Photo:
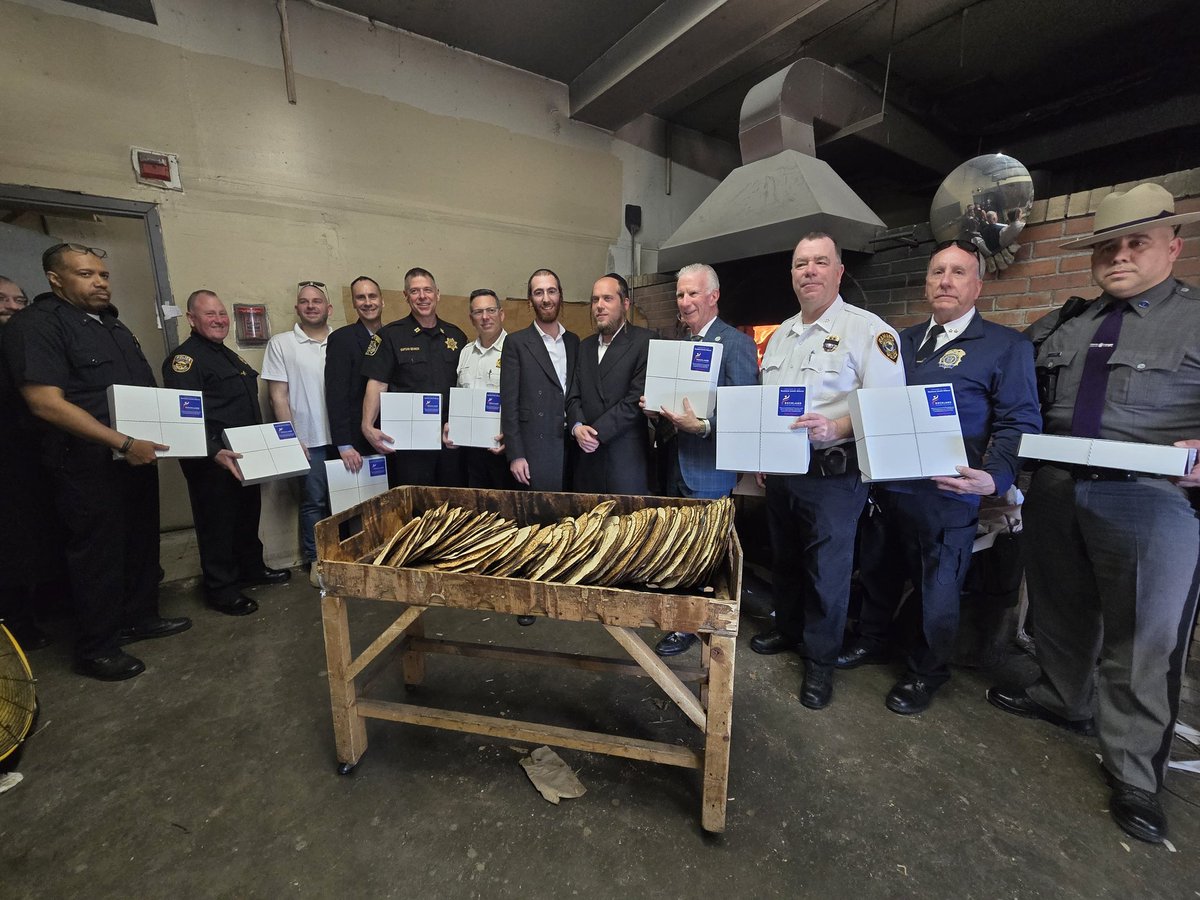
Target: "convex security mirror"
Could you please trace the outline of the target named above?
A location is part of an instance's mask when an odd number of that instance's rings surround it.
[[[989,272],[1002,270],[1012,263],[1019,248],[1017,241],[1034,198],[1032,179],[1028,171],[1017,159],[1001,154],[992,154],[969,159],[948,175],[935,194],[930,211],[931,230],[937,242],[958,239],[972,242],[978,247]]]

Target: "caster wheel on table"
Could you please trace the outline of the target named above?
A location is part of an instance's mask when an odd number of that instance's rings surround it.
[[[351,774],[356,766],[356,763],[339,763],[336,770],[338,774],[343,776]]]

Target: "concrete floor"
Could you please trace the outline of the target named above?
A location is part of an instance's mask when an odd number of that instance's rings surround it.
[[[927,714],[906,718],[889,713],[881,702],[896,672],[877,665],[838,675],[833,706],[815,713],[798,705],[799,660],[792,654],[764,659],[749,651],[747,640],[763,626],[763,589],[751,579],[739,638],[728,829],[721,837],[700,832],[697,772],[561,750],[588,789],[584,797],[554,806],[541,799],[517,762],[526,750],[504,742],[380,722],[368,724],[370,747],[352,776],[336,776],[317,593],[300,577],[290,586],[256,590],[262,609],[242,620],[203,609],[195,589],[171,586],[163,591],[163,612],[193,616],[195,628],[179,637],[133,645],[149,671],[128,683],[104,684],[70,674],[66,639],[32,655],[44,714],[18,768],[26,780],[0,798],[0,897],[21,897],[625,897],[828,897],[1063,898],[1200,897],[1200,776],[1178,775],[1164,799],[1177,852],[1128,839],[1110,820],[1091,741],[991,709],[982,693],[997,674],[959,671]],[[696,744],[697,732],[648,680],[522,668],[490,662],[434,657],[420,693],[436,705]],[[467,639],[620,655],[620,648],[596,626],[544,621],[524,630],[506,616],[434,609],[427,616],[427,631]],[[350,612],[358,646],[396,612],[389,605],[361,603]],[[1032,672],[1030,660],[1015,658],[1008,669]]]

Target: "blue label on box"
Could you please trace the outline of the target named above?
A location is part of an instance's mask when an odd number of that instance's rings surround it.
[[[485,404],[485,412],[490,413],[499,413],[501,408],[500,393],[490,391],[486,393]]]
[[[369,470],[368,468],[369,476],[374,477],[386,476],[386,460],[382,458],[372,458],[368,460]]]
[[[952,390],[946,386],[940,387],[927,387],[925,390],[929,412],[932,417],[950,416],[957,415]]]
[[[181,395],[179,398],[179,410],[181,418],[203,418],[203,410],[202,397],[199,395]]]
[[[703,372],[710,372],[712,363],[713,350],[712,346],[697,345],[692,348],[690,371]]]
[[[423,395],[422,402],[422,414],[427,415],[440,415],[440,395]]]
[[[282,440],[293,439],[297,437],[291,422],[284,422],[282,423],[272,423],[278,437]]]
[[[783,386],[778,389],[778,415],[782,417],[797,417],[805,414],[805,404],[806,388],[802,386]]]

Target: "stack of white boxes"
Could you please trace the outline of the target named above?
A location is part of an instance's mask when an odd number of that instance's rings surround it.
[[[500,414],[501,405],[499,391],[488,388],[450,388],[449,438],[456,446],[492,448],[499,446],[495,436],[501,433]]]
[[[189,458],[208,456],[202,394],[194,391],[123,385],[110,385],[107,390],[108,409],[113,429],[127,436],[169,446],[170,450],[157,452],[159,458]],[[114,450],[114,458],[120,458],[121,454]]]
[[[700,418],[712,417],[716,404],[716,392],[723,350],[720,343],[650,340],[644,392],[647,410],[657,411],[662,407],[681,413],[683,409],[683,398],[687,398],[696,416]]]
[[[381,395],[380,430],[392,438],[391,446],[396,450],[435,450],[441,448],[442,418],[442,395],[435,393],[416,393],[388,392]]]
[[[940,384],[887,388],[860,389],[850,395],[849,404],[855,437],[859,468],[864,481],[898,480],[957,475],[956,466],[967,466],[967,460],[952,385]]]
[[[237,462],[243,477],[244,486],[306,474],[310,471],[309,461],[290,421],[224,429],[223,438],[227,448],[242,455]]]
[[[336,514],[387,491],[388,487],[386,458],[380,454],[361,458],[363,465],[357,473],[348,471],[341,459],[326,461],[326,466],[331,514]]]
[[[791,429],[790,424],[806,410],[806,390],[803,386],[753,385],[749,386],[722,386],[717,389],[716,469],[729,471],[780,474],[802,474],[808,471],[810,463],[810,449],[807,428]]]
[[[1172,476],[1181,476],[1189,473],[1196,462],[1197,453],[1196,449],[1130,442],[1055,435],[1027,434],[1022,436],[1018,453],[1020,457],[1067,464]]]

